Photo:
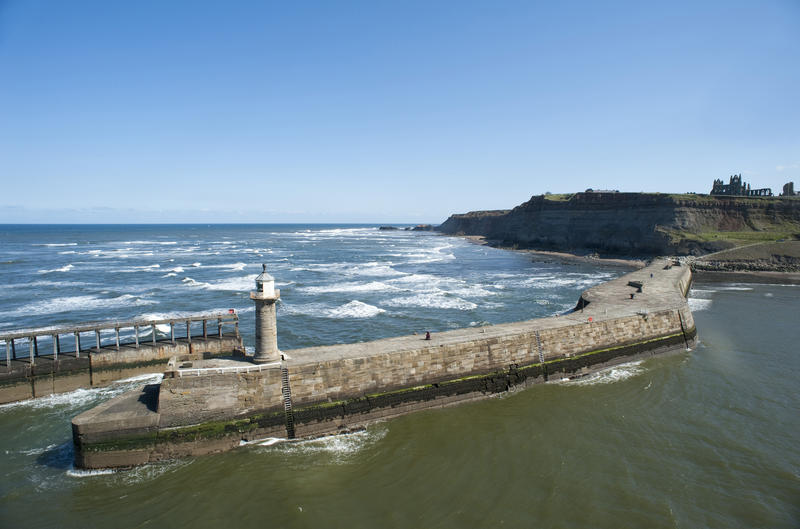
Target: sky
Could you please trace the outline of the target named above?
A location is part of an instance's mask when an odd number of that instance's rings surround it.
[[[0,0],[0,223],[123,222],[442,222],[451,214],[474,210],[511,208],[538,194],[578,192],[590,187],[626,191],[708,193],[714,179],[740,172],[752,186],[779,189],[790,180],[800,187],[800,0],[627,2],[563,1],[323,1],[273,2]]]

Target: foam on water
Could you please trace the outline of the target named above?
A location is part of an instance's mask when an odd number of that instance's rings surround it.
[[[305,230],[294,232],[288,234],[279,232],[275,232],[275,234],[283,236],[288,235],[293,236],[326,238],[337,237],[345,235],[368,234],[377,232],[377,228],[368,227],[370,228],[339,228],[310,230]]]
[[[334,314],[338,307],[332,307],[325,303],[320,302],[302,303],[297,304],[281,301],[278,306],[279,308],[279,314],[284,313],[290,315],[304,315],[319,318],[340,318]]]
[[[309,263],[289,268],[290,272],[316,272],[339,276],[395,276],[404,274],[391,268],[392,263],[363,263],[341,262],[333,262],[329,263]]]
[[[443,309],[472,310],[477,308],[477,304],[457,297],[451,297],[441,293],[423,293],[415,295],[395,298],[385,301],[383,304],[387,306],[398,307],[419,307]]]
[[[353,300],[353,301],[334,309],[328,311],[329,316],[333,318],[369,318],[385,312],[385,310],[366,303],[361,302],[357,300]]]
[[[162,335],[166,335],[170,333],[171,328],[169,324],[156,324],[156,334],[161,333]],[[139,328],[139,337],[142,338],[147,337],[152,335],[152,328],[149,326],[145,326]]]
[[[91,470],[77,469],[73,467],[66,471],[67,476],[75,478],[88,478],[113,474],[118,471],[111,469],[99,469]]]
[[[609,274],[564,274],[559,276],[553,275],[535,276],[516,282],[510,282],[505,284],[521,286],[527,288],[545,289],[562,288],[568,287],[573,288],[587,288],[598,284],[610,278]]]
[[[288,439],[282,438],[278,438],[270,437],[268,438],[260,439],[248,441],[242,440],[240,441],[239,446],[250,446],[254,445],[261,446],[272,446],[279,443],[288,441]]]
[[[353,282],[345,283],[339,283],[328,285],[305,287],[298,288],[297,291],[313,294],[341,292],[375,292],[395,290],[399,288],[382,282],[375,281],[367,283],[357,283]]]
[[[262,446],[256,445],[255,450],[259,451],[264,450],[272,451],[277,450],[287,454],[304,456],[313,455],[328,455],[334,463],[343,463],[363,450],[372,446],[384,438],[388,431],[386,425],[379,423],[367,429],[350,433],[328,436],[315,439],[290,442],[280,442]]]
[[[409,264],[421,264],[438,262],[452,260],[456,258],[454,254],[448,251],[455,246],[452,244],[445,244],[428,249],[424,248],[415,248],[410,251],[402,251],[388,254],[393,257],[399,257]]]
[[[26,450],[20,450],[19,453],[29,456],[37,456],[52,450],[56,449],[59,445],[55,444],[51,444],[44,447],[39,447]]]
[[[50,273],[61,272],[68,272],[74,268],[73,264],[68,264],[64,266],[59,268],[47,270],[46,269],[40,270],[39,271],[40,274]]]
[[[645,368],[641,366],[643,360],[639,360],[610,367],[587,376],[572,380],[559,381],[559,383],[567,383],[571,385],[586,386],[586,385],[607,384],[618,382],[641,374],[645,372]]]
[[[163,373],[157,374],[146,374],[116,381],[109,386],[87,389],[79,389],[69,392],[9,403],[0,405],[0,411],[10,409],[22,408],[43,409],[61,407],[70,409],[79,408],[89,403],[102,401],[139,387],[160,382],[163,377]]]
[[[45,287],[49,288],[56,287],[60,288],[63,287],[82,287],[92,285],[90,283],[79,281],[60,281],[40,280],[26,283],[12,284],[0,284],[0,290],[5,289],[27,288],[34,287]]]
[[[157,304],[159,302],[128,294],[112,298],[103,298],[93,295],[74,296],[53,298],[49,300],[31,303],[12,311],[0,312],[0,316],[8,315],[25,316],[66,312],[116,308]]]
[[[692,312],[707,310],[712,305],[713,301],[711,299],[691,298],[690,296],[687,300],[689,307]]]
[[[118,244],[129,245],[178,245],[177,241],[160,241],[138,240],[133,241],[122,241]]]
[[[172,460],[161,462],[150,463],[129,469],[116,469],[84,470],[70,467],[65,473],[68,477],[81,479],[84,478],[96,478],[110,487],[116,487],[132,485],[151,481],[169,472],[175,471],[192,464],[194,460],[189,458]]]
[[[471,282],[461,279],[446,277],[441,277],[429,274],[411,274],[406,276],[389,280],[386,282],[405,291],[420,293],[425,293],[441,295],[451,295],[463,297],[484,297],[497,295],[497,291],[489,290],[484,286],[476,282]]]
[[[149,312],[140,314],[135,318],[138,320],[151,320],[149,321],[168,319],[177,319],[189,316],[193,314],[187,311],[172,311],[170,312]]]
[[[225,269],[229,271],[243,271],[247,265],[246,263],[238,262],[230,264],[206,265],[202,268],[215,269]]]
[[[456,288],[446,289],[446,293],[458,296],[467,297],[484,297],[497,295],[497,292],[488,290],[482,286],[477,284],[459,287]]]
[[[150,265],[145,265],[122,268],[114,270],[114,272],[129,273],[133,273],[151,271],[155,271],[160,268],[160,264],[152,264]]]
[[[427,289],[436,288],[442,285],[455,283],[460,285],[466,283],[462,280],[446,277],[441,277],[431,274],[416,273],[389,280],[387,281],[394,285],[399,285],[407,289]]]
[[[401,276],[406,274],[392,268],[392,263],[385,263],[371,262],[369,263],[359,264],[352,267],[352,273],[356,275],[378,277],[382,277]]]
[[[190,277],[186,277],[181,281],[191,287],[197,287],[212,291],[231,291],[244,292],[254,289],[255,285],[255,279],[258,274],[249,274],[249,275],[226,279],[204,282],[197,281]]]

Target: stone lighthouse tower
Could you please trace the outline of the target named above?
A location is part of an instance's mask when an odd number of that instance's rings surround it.
[[[256,290],[249,295],[255,301],[255,325],[256,337],[255,354],[252,360],[256,363],[265,363],[281,361],[280,352],[277,346],[276,303],[280,296],[280,291],[274,288],[274,278],[266,272],[266,265],[262,264],[262,272],[256,279]]]

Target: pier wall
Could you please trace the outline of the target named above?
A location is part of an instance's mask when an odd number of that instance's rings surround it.
[[[602,367],[670,351],[684,350],[694,344],[696,329],[685,297],[691,282],[690,268],[663,261],[586,291],[571,314],[521,322],[435,333],[429,341],[416,334],[364,343],[318,347],[284,351],[285,360],[253,372],[184,376],[177,371],[167,374],[154,396],[132,395],[119,397],[157,429],[127,430],[123,434],[107,436],[121,411],[101,413],[91,410],[73,420],[73,432],[76,448],[76,465],[87,468],[130,465],[172,457],[203,454],[232,448],[240,443],[269,437],[309,437],[351,430],[374,421],[422,409],[446,406],[507,391],[512,387],[583,375]],[[129,410],[120,404],[117,410]]]
[[[159,397],[159,409],[162,427],[171,427],[194,422],[217,421],[239,416],[247,416],[251,414],[278,411],[283,413],[282,386],[279,368],[267,369],[257,372],[229,373],[216,375],[212,377],[198,376],[175,377],[176,372],[167,373],[162,382]]]
[[[524,330],[511,327],[501,336],[477,337],[466,342],[421,348],[390,355],[381,355],[358,359],[340,359],[314,365],[303,365],[290,370],[294,433],[298,437],[314,436],[362,426],[377,419],[400,415],[419,409],[444,406],[508,390],[512,387],[587,374],[603,367],[672,350],[681,350],[693,344],[696,332],[694,326],[683,332],[678,311],[673,310],[640,316],[629,316],[593,323],[578,323],[562,327]]]
[[[677,311],[665,311],[648,315],[647,319],[637,315],[589,323],[585,322],[553,328],[541,325],[499,325],[485,333],[475,329],[469,340],[452,343],[433,344],[390,354],[331,360],[315,364],[305,364],[290,367],[290,380],[293,402],[296,406],[324,400],[340,400],[371,393],[440,382],[469,375],[490,373],[513,365],[524,366],[539,362],[539,343],[546,361],[569,357],[624,344],[631,344],[673,334],[681,328]],[[376,341],[376,352],[382,345]]]
[[[33,366],[27,361],[13,363],[4,369],[0,368],[0,404],[34,398],[86,388],[106,386],[114,381],[145,374],[165,372],[169,358],[177,356],[202,358],[206,356],[229,354],[234,351],[244,351],[240,336],[227,336],[194,339],[191,343],[177,341],[174,345],[170,342],[141,345],[139,349],[125,347],[119,351],[104,351],[99,353],[87,351],[77,358],[65,354],[56,359],[51,356],[39,356]]]

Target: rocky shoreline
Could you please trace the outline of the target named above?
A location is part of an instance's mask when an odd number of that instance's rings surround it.
[[[766,282],[789,284],[800,284],[800,241],[780,241],[776,242],[754,244],[714,253],[692,260],[691,265],[698,279],[718,281]]]
[[[698,258],[686,258],[698,280],[721,282],[741,282],[800,285],[800,241],[781,241],[772,243],[759,243],[714,253]],[[490,240],[480,235],[453,235],[467,240],[475,244],[530,254],[535,262],[558,262],[562,264],[590,263],[639,269],[647,265],[651,258],[646,257],[634,258],[617,258],[601,257],[596,254],[585,254],[540,250],[524,249],[503,245],[501,241]]]
[[[589,263],[601,264],[609,266],[617,266],[635,269],[639,269],[645,267],[650,259],[644,258],[618,258],[602,257],[594,253],[582,254],[565,252],[519,248],[503,245],[500,241],[488,240],[484,236],[474,235],[453,235],[467,240],[475,244],[486,245],[495,248],[520,252],[532,255],[534,262],[557,262],[562,264]]]

